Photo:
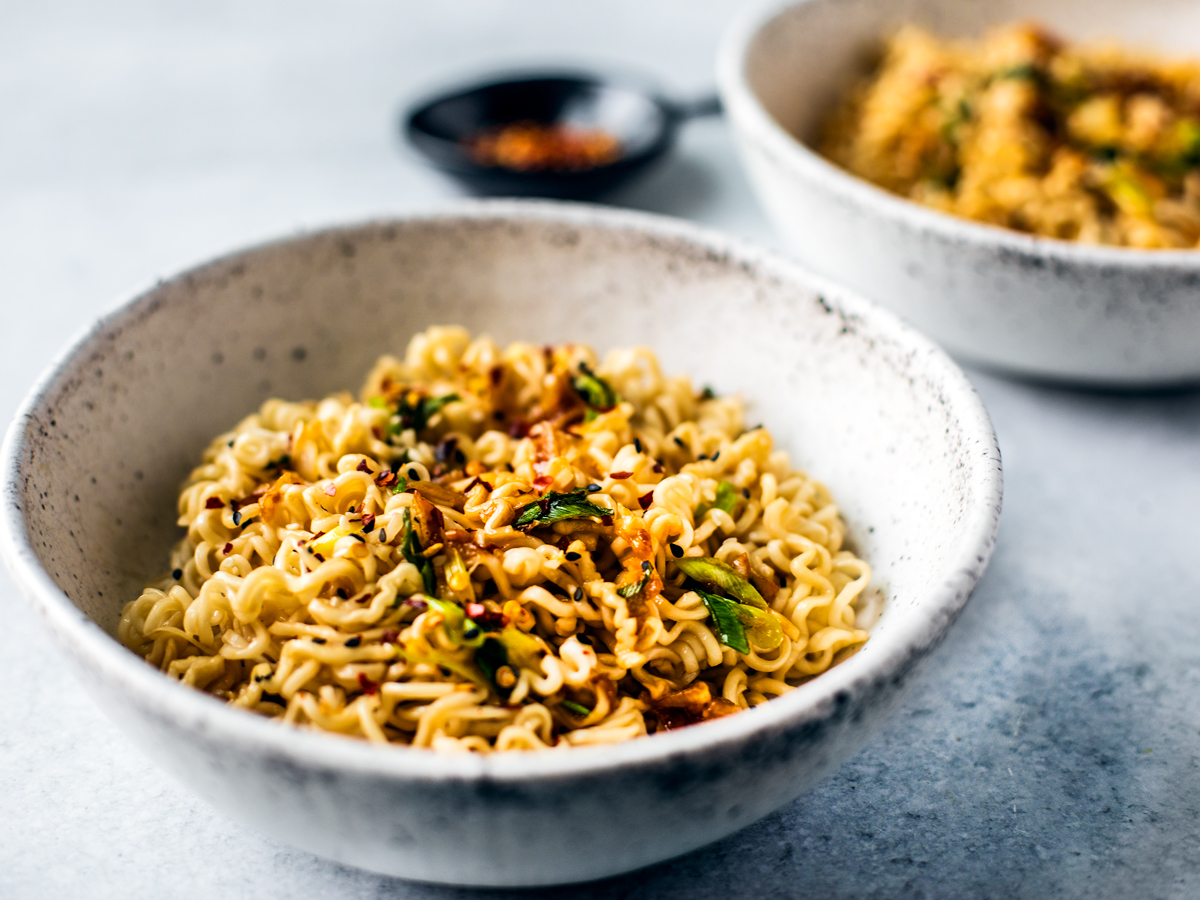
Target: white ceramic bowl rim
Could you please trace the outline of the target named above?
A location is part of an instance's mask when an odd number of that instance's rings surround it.
[[[18,480],[28,426],[35,411],[45,405],[64,367],[95,337],[143,314],[153,294],[153,285],[103,317],[67,348],[40,378],[9,427],[0,454],[4,483],[0,544],[10,570],[35,607],[74,653],[83,655],[124,687],[137,704],[164,718],[213,735],[232,747],[262,750],[306,767],[321,767],[410,779],[516,782],[588,774],[685,755],[691,750],[744,740],[763,728],[827,718],[829,705],[900,674],[956,618],[989,557],[997,533],[1002,484],[999,452],[986,410],[970,382],[942,350],[888,312],[755,246],[690,224],[650,214],[550,201],[471,201],[373,223],[358,222],[320,231],[325,234],[378,225],[467,218],[571,223],[637,231],[656,238],[684,240],[749,269],[823,290],[832,306],[861,320],[866,328],[890,334],[922,355],[947,404],[958,413],[965,434],[978,435],[988,451],[972,458],[960,535],[940,584],[930,590],[929,602],[894,622],[891,652],[866,665],[859,654],[784,696],[743,713],[688,728],[611,745],[554,751],[451,755],[404,747],[377,747],[365,741],[299,730],[242,711],[167,677],[135,656],[78,609],[40,565],[24,525]],[[242,249],[174,276],[181,280],[211,266],[310,234],[304,233]]]
[[[745,75],[748,49],[763,27],[789,9],[817,2],[837,2],[833,0],[770,0],[739,15],[724,33],[718,52],[717,78],[728,115],[737,119],[778,158],[801,171],[808,179],[823,181],[882,217],[899,220],[911,228],[933,233],[942,238],[987,247],[998,247],[1022,256],[1103,267],[1136,268],[1176,268],[1182,265],[1200,267],[1200,251],[1185,249],[1145,249],[1119,246],[1086,244],[1031,235],[945,213],[891,193],[836,166],[783,128],[768,112],[748,84]]]

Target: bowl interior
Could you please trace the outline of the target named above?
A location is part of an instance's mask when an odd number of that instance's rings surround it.
[[[1149,47],[1169,53],[1194,54],[1200,51],[1200,5],[1188,0],[1149,0],[1133,3],[1120,0],[858,0],[813,0],[783,9],[767,20],[752,38],[746,50],[745,74],[749,87],[772,118],[799,140],[811,144],[825,115],[877,56],[880,41],[902,25],[910,22],[947,36],[976,36],[991,25],[1017,20],[1038,20],[1069,40],[1116,40],[1126,45]]]
[[[635,214],[525,204],[479,205],[474,212],[339,229],[263,246],[219,260],[157,286],[95,327],[44,383],[14,441],[17,498],[36,558],[74,606],[111,635],[122,605],[165,568],[167,549],[182,533],[174,524],[176,490],[208,441],[270,397],[313,398],[341,389],[355,391],[378,354],[402,352],[410,335],[433,324],[458,323],[503,342],[588,342],[598,350],[644,343],[658,352],[664,369],[749,400],[748,424],[765,423],[797,464],[827,483],[843,510],[855,546],[869,560],[887,599],[871,643],[843,666],[861,671],[873,658],[938,637],[925,623],[948,619],[965,599],[944,588],[986,557],[998,504],[998,461],[990,425],[966,379],[941,352],[887,314],[776,261],[692,229]]]

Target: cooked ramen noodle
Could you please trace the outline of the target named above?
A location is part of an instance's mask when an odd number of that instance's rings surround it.
[[[895,193],[943,211],[979,221],[1052,238],[1144,248],[1194,248],[1200,240],[1200,62],[1172,60],[1111,45],[1068,45],[1034,24],[998,26],[978,40],[944,40],[916,27],[906,27],[886,43],[878,68],[829,119],[820,151],[844,168]]]
[[[491,751],[610,743],[724,716],[770,700],[826,670],[866,642],[865,621],[879,604],[867,564],[843,547],[845,526],[825,487],[792,468],[765,428],[744,428],[741,403],[662,374],[654,354],[643,348],[614,350],[601,363],[585,345],[501,347],[456,327],[434,327],[412,339],[403,360],[385,356],[373,367],[359,401],[344,393],[316,402],[271,401],[211,444],[180,494],[178,509],[187,534],[171,554],[172,571],[124,607],[118,631],[123,643],[171,676],[248,710],[307,728],[442,751]]]

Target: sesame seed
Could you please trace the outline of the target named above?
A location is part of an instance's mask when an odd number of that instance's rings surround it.
[[[592,483],[587,485],[586,489],[588,493],[596,493],[602,489],[600,485],[595,483]]]
[[[684,550],[677,544],[672,543],[668,546],[670,546],[670,551],[673,557],[677,558],[681,558],[684,554]]]
[[[180,580],[183,575],[183,570],[179,568],[175,568],[172,573],[172,577],[176,580]]]
[[[355,636],[345,641],[345,646],[353,648],[358,647],[361,643],[361,636]]]
[[[577,586],[574,590],[572,594],[574,600],[579,601],[584,598],[584,593],[582,587]]]
[[[569,561],[575,562],[582,558],[579,553],[573,551],[569,551],[565,553],[565,558]]]
[[[634,441],[635,450],[639,453],[643,453],[643,447],[640,439],[635,436]]]

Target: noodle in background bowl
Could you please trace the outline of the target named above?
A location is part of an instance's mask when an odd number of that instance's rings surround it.
[[[564,204],[495,202],[467,204],[443,213],[323,231],[238,252],[155,286],[99,322],[56,363],[33,392],[6,436],[2,548],[14,576],[98,701],[142,749],[214,805],[274,838],[349,864],[414,879],[476,885],[531,885],[584,881],[634,869],[686,852],[741,828],[796,797],[855,751],[900,695],[915,665],[945,635],[988,562],[999,521],[1000,458],[987,414],[966,378],[940,350],[887,313],[783,261],[719,235],[661,218]],[[665,371],[683,373],[722,392],[740,392],[797,465],[828,485],[887,599],[864,650],[778,700],[724,719],[615,745],[477,756],[388,747],[280,726],[173,681],[118,644],[114,634],[121,606],[157,573],[177,536],[173,497],[203,446],[270,396],[317,397],[358,384],[377,355],[402,349],[410,334],[437,323],[456,323],[500,341],[588,342],[600,349],[646,344],[658,352]]]
[[[1035,18],[1069,41],[1115,40],[1133,48],[1148,47],[1169,56],[1200,56],[1200,6],[1189,0],[993,0],[814,0],[771,4],[735,21],[724,37],[718,60],[718,81],[745,168],[762,205],[805,265],[886,305],[956,353],[977,362],[1032,377],[1108,386],[1141,386],[1200,381],[1200,251],[1105,247],[1039,238],[941,213],[890,193],[837,167],[810,148],[822,121],[866,69],[884,39],[905,23],[915,23],[941,36],[980,36],[990,25]]]

